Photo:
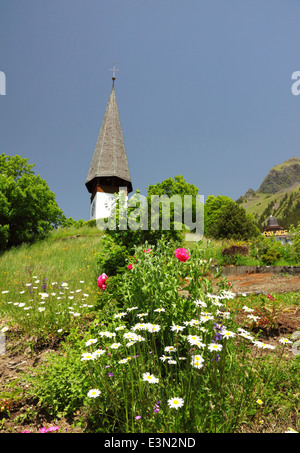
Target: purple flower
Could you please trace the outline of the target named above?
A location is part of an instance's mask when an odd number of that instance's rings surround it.
[[[159,407],[160,401],[159,401],[155,404],[154,411],[156,413],[158,413],[160,411]]]
[[[139,415],[134,418],[137,420],[138,420],[142,417]]]
[[[42,290],[45,292],[47,289],[47,281],[46,283],[47,278],[45,278],[43,279]]]
[[[114,376],[112,375],[114,374],[109,372],[108,375],[110,377]]]

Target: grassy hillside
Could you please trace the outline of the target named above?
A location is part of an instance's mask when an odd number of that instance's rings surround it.
[[[53,331],[57,321],[56,312],[62,312],[59,322],[67,330],[72,319],[68,313],[70,306],[74,306],[74,310],[78,312],[83,311],[78,308],[84,302],[88,301],[88,304],[93,304],[97,296],[97,256],[101,249],[102,233],[96,228],[84,227],[77,229],[60,229],[52,232],[47,239],[31,245],[25,244],[7,251],[0,256],[0,316],[5,319],[6,313],[9,323],[13,314],[14,322],[19,323],[28,334],[33,327],[26,323],[26,319],[32,319],[32,314],[35,314],[34,322],[37,336],[44,329],[43,335]],[[50,312],[38,312],[46,300],[45,308],[51,307]],[[49,299],[45,300],[40,295],[46,291],[50,294]],[[68,300],[69,305],[61,303]],[[20,311],[19,303],[23,304]],[[28,308],[28,312],[24,312],[25,308]],[[30,312],[30,317],[26,317]]]
[[[292,224],[296,225],[300,220],[300,158],[294,157],[281,164],[274,166],[263,181],[260,187],[257,191],[250,189],[244,196],[240,197],[237,201],[241,206],[245,208],[247,212],[253,214],[256,222],[261,229],[266,225],[266,220],[271,215],[275,216],[283,227],[287,228]]]
[[[65,281],[71,281],[80,278],[87,282],[91,282],[95,276],[95,270],[96,254],[100,251],[102,234],[97,228],[84,227],[77,229],[64,229],[54,230],[47,239],[43,240],[31,245],[27,244],[12,249],[4,253],[0,256],[0,284],[1,288],[12,289],[12,288],[23,289],[25,284],[29,282],[35,274],[40,279],[46,278],[50,281],[61,280],[63,275]]]

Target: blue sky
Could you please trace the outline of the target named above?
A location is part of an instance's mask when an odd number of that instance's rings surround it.
[[[2,0],[0,7],[0,70],[6,75],[6,96],[0,96],[0,152],[12,155],[18,154],[35,164],[35,172],[45,179],[67,217],[88,220],[90,203],[85,181],[112,86],[110,67],[117,61],[118,72],[115,87],[117,100],[133,186],[146,195],[148,185],[182,174],[187,181],[197,186],[201,195],[227,195],[235,200],[250,188],[257,189],[270,168],[294,156],[300,157],[300,97],[292,94],[292,73],[300,70],[300,0],[129,0]]]

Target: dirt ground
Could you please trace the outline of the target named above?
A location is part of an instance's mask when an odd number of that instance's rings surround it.
[[[83,432],[79,426],[75,426],[80,414],[76,414],[68,420],[64,418],[57,420],[51,418],[40,409],[36,407],[36,403],[33,398],[28,398],[26,395],[27,384],[21,378],[24,373],[34,373],[37,366],[46,360],[49,353],[54,350],[46,348],[38,353],[33,355],[27,350],[21,347],[22,352],[17,352],[18,348],[18,342],[13,338],[11,342],[8,335],[7,341],[9,344],[5,355],[0,355],[0,433],[21,433],[26,430],[32,433],[39,433],[42,427],[59,426],[59,433],[74,433]],[[8,398],[10,392],[12,397]]]
[[[47,359],[47,354],[52,351],[51,347],[46,347],[33,356],[28,349],[22,348],[22,339],[18,338],[16,332],[7,334],[8,347],[5,355],[0,355],[0,433],[21,433],[25,430],[38,433],[42,427],[59,426],[59,432],[67,433],[82,432],[82,428],[75,426],[80,414],[76,414],[70,419],[53,420],[36,408],[34,400],[26,396],[26,384],[19,380],[23,374],[29,371],[34,373],[35,367]],[[238,294],[259,293],[268,294],[300,291],[300,276],[264,274],[254,274],[232,275],[227,278],[231,285],[232,290]],[[278,328],[272,331],[265,332],[265,339],[270,343],[278,341],[279,337],[288,335],[300,331],[300,306],[294,306],[285,309],[279,313],[277,318]],[[5,392],[14,392],[15,388],[21,393],[16,397],[9,398]]]
[[[282,293],[291,291],[293,292],[300,291],[300,275],[284,275],[280,274],[260,273],[254,273],[252,274],[248,274],[232,275],[227,277],[228,280],[232,285],[233,290],[238,294],[243,292],[250,293],[260,292],[266,294],[271,294],[274,292],[278,293]]]

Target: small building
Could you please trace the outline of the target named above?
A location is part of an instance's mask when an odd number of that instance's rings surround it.
[[[277,240],[282,242],[283,244],[286,243],[290,242],[288,231],[278,224],[278,223],[277,219],[273,216],[272,215],[268,217],[267,222],[267,226],[265,227],[263,231],[263,235],[267,237],[273,237]]]

